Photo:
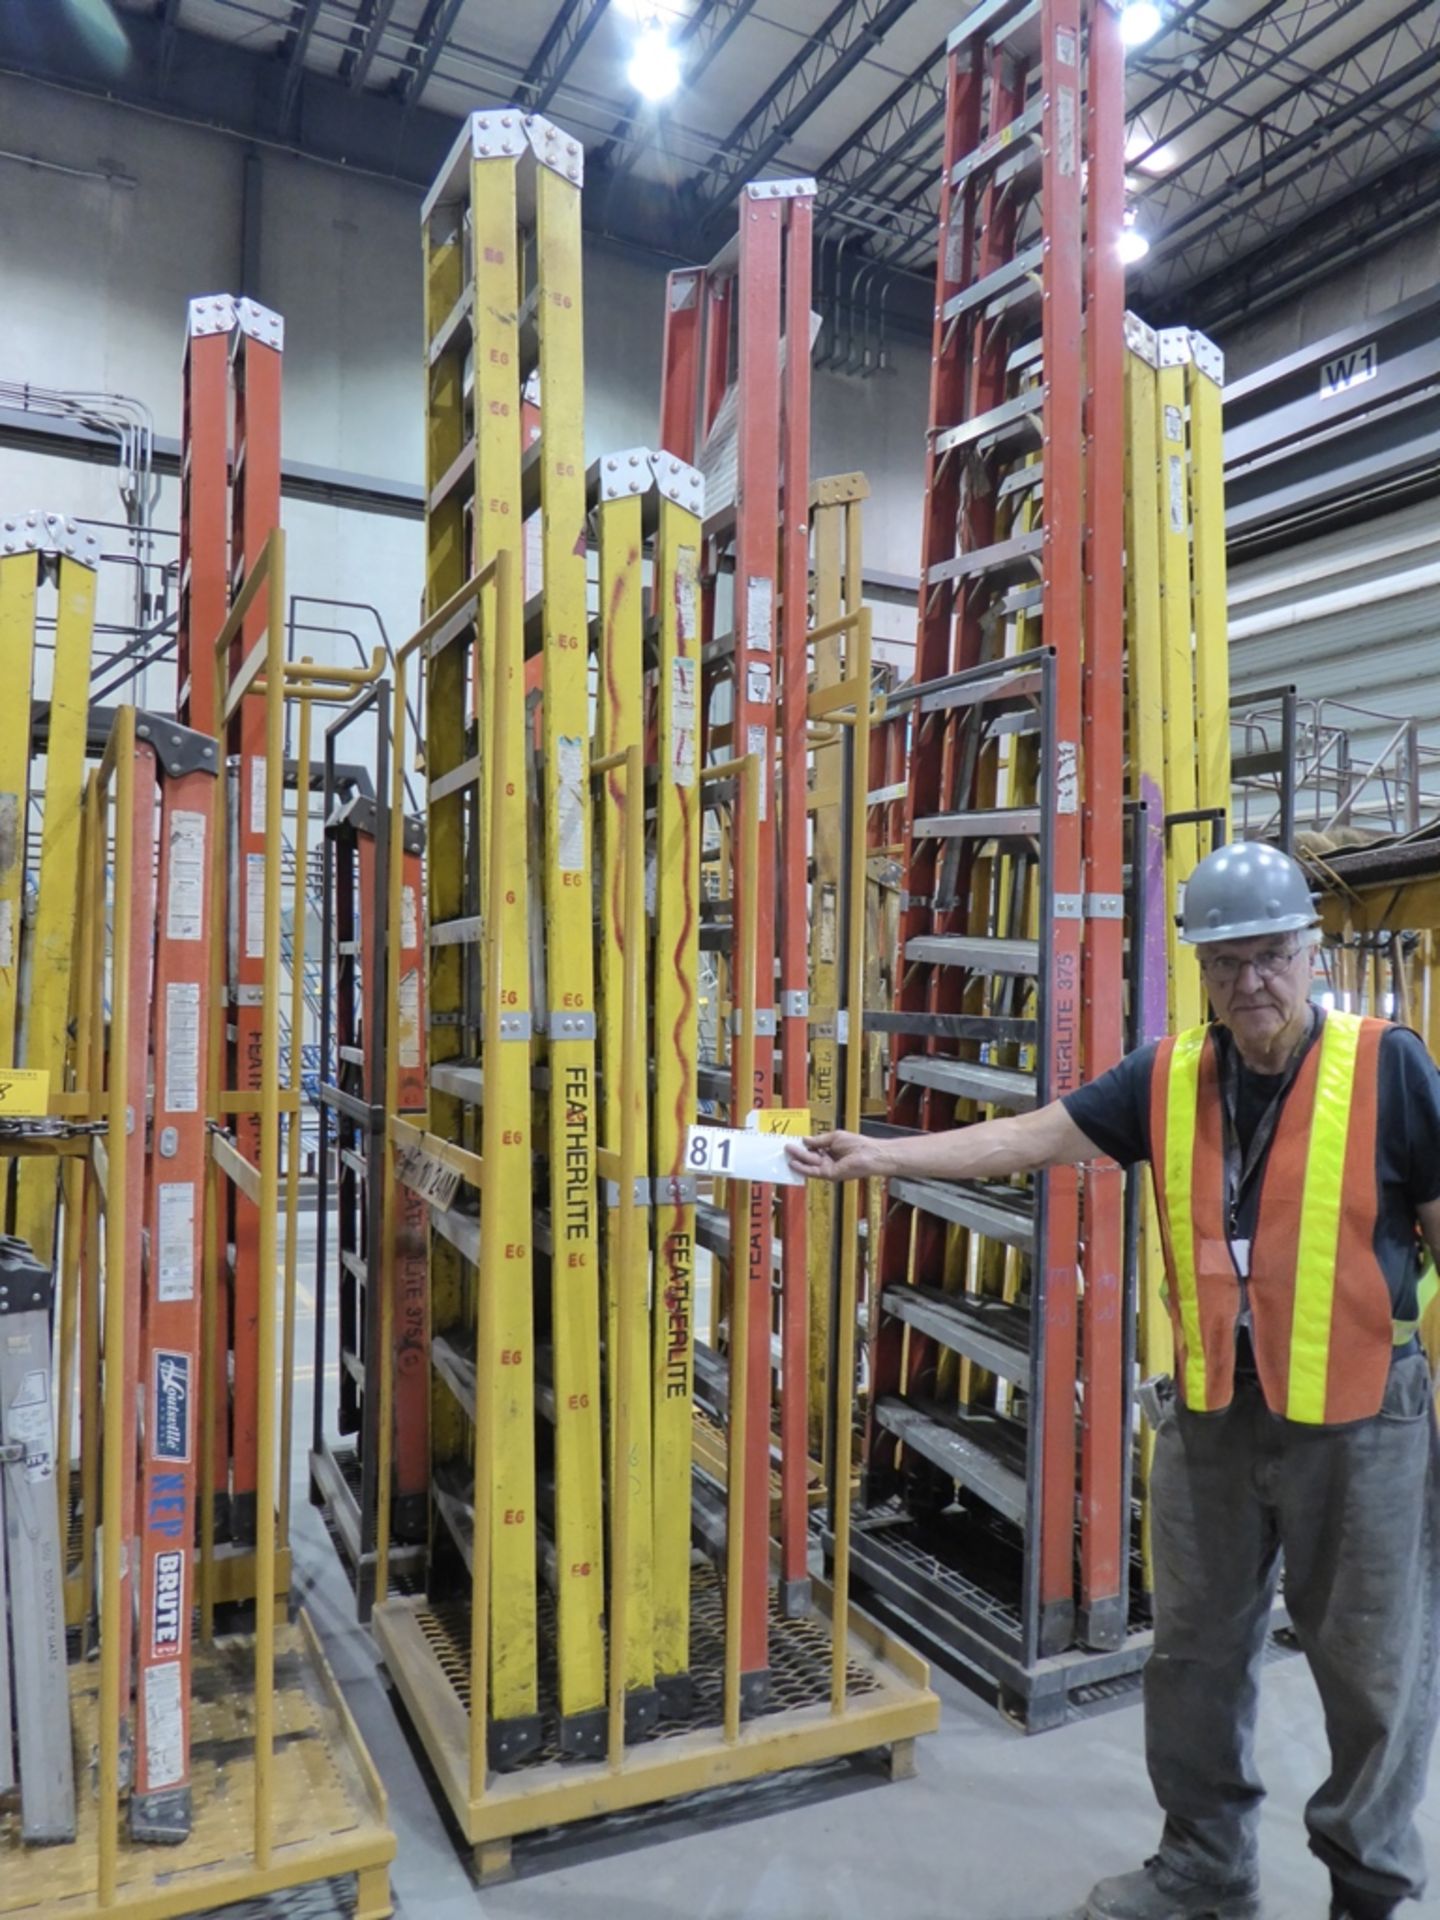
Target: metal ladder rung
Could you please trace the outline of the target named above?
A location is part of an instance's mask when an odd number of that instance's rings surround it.
[[[986,442],[993,446],[1012,444],[1039,447],[1042,440],[1041,414],[1044,400],[1044,389],[1037,386],[1007,400],[971,419],[944,430],[937,435],[935,445],[937,455]]]
[[[937,563],[929,569],[928,580],[931,585],[947,581],[958,582],[983,579],[996,590],[1032,578],[1041,562],[1045,536],[1043,530],[1034,530]]]
[[[913,832],[915,839],[944,838],[970,838],[982,840],[1002,838],[1033,838],[1039,834],[1041,826],[1041,809],[1036,806],[961,811],[926,816],[914,821]]]
[[[914,1038],[1032,1046],[1038,1038],[1036,1021],[1009,1016],[939,1013],[912,1011],[875,1010],[865,1012],[866,1031]]]
[[[1019,1527],[1024,1527],[1027,1515],[1026,1479],[996,1457],[981,1437],[993,1438],[998,1430],[998,1422],[971,1416],[964,1423],[968,1431],[963,1432],[897,1399],[881,1399],[876,1406],[876,1419],[888,1432]]]
[[[732,1084],[732,1074],[729,1067],[699,1062],[697,1066],[697,1092],[699,1098],[727,1104],[731,1098]]]
[[[950,1221],[1026,1253],[1034,1251],[1034,1221],[1027,1194],[1008,1186],[981,1187],[978,1183],[927,1180],[891,1179],[888,1190],[891,1202],[904,1204],[933,1217]]]
[[[451,498],[468,499],[473,492],[475,479],[476,443],[472,435],[430,491],[428,498],[428,511],[433,515]]]
[[[1036,243],[951,297],[946,303],[943,312],[943,320],[946,325],[998,299],[1012,291],[1020,281],[1039,273],[1043,260],[1043,244]]]
[[[982,0],[982,4],[977,7],[950,33],[946,51],[952,53],[978,39],[993,46],[1006,45],[1019,57],[1031,57],[1039,50],[1040,20],[1040,0]]]
[[[431,1224],[435,1231],[473,1265],[478,1267],[480,1260],[480,1225],[477,1217],[451,1209],[443,1211],[432,1207],[430,1211]]]
[[[476,1404],[476,1368],[473,1356],[444,1334],[433,1336],[431,1344],[431,1359],[434,1370],[443,1379],[457,1403],[473,1424]]]
[[[974,972],[1034,975],[1039,972],[1039,941],[964,934],[918,935],[905,942],[906,961],[935,965],[962,967]]]
[[[479,1104],[483,1098],[484,1072],[478,1064],[447,1061],[432,1064],[429,1075],[429,1084],[433,1090],[457,1099],[467,1104]]]
[[[474,1521],[473,1502],[458,1489],[455,1475],[442,1469],[432,1480],[432,1494],[435,1505],[468,1571],[473,1575],[474,1541]]]
[[[469,915],[450,920],[435,922],[427,929],[430,948],[457,945],[476,945],[481,942],[483,930],[480,915]]]
[[[896,1077],[901,1081],[987,1104],[1001,1105],[1012,1111],[1021,1112],[1033,1109],[1037,1095],[1036,1076],[1019,1070],[994,1067],[978,1062],[960,1061],[918,1054],[903,1056],[895,1067]]]
[[[947,1295],[931,1287],[904,1285],[885,1288],[881,1301],[882,1310],[1002,1378],[1022,1384],[1028,1382],[1031,1371],[1029,1348],[1029,1314],[1005,1302],[964,1294]]]
[[[1032,459],[1022,463],[1006,476],[997,490],[997,503],[1031,492],[1037,492],[1043,489],[1044,477],[1044,465],[1042,459]]]
[[[1019,115],[1007,125],[985,139],[981,145],[957,161],[952,168],[951,187],[957,190],[979,179],[1013,155],[1017,144],[1031,140],[1040,131],[1044,107],[1043,97],[1038,94]]]

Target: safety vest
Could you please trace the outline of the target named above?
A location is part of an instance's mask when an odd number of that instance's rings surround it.
[[[1254,1355],[1264,1397],[1271,1412],[1306,1425],[1339,1424],[1373,1416],[1382,1404],[1394,1345],[1410,1340],[1418,1323],[1395,1320],[1388,1283],[1373,1246],[1378,1213],[1376,1162],[1379,1052],[1387,1021],[1333,1012],[1325,1019],[1318,1043],[1309,1048],[1284,1099],[1264,1167],[1247,1281]],[[1177,1350],[1176,1379],[1190,1411],[1220,1411],[1233,1397],[1240,1277],[1227,1230],[1223,1100],[1214,1030],[1200,1026],[1159,1043],[1151,1086],[1151,1159]]]

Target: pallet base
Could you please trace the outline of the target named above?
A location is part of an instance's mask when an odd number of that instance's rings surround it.
[[[770,1625],[772,1686],[768,1711],[744,1722],[735,1744],[723,1740],[720,1705],[723,1611],[720,1582],[707,1568],[697,1568],[693,1577],[692,1654],[695,1684],[692,1713],[685,1722],[662,1720],[650,1737],[627,1748],[621,1765],[564,1762],[547,1746],[530,1764],[489,1780],[482,1796],[472,1799],[469,1791],[468,1640],[461,1620],[449,1620],[420,1599],[391,1599],[374,1610],[373,1631],[392,1680],[433,1764],[447,1799],[483,1877],[502,1877],[510,1868],[510,1842],[541,1829],[671,1800],[716,1787],[877,1749],[898,1753],[901,1772],[913,1766],[913,1740],[938,1725],[939,1705],[924,1662],[869,1618],[851,1609],[847,1696],[844,1712],[832,1714],[829,1703],[829,1589],[816,1582],[817,1611],[804,1621],[786,1620],[773,1604]]]
[[[310,1498],[324,1517],[355,1596],[359,1622],[368,1623],[373,1609],[378,1556],[374,1548],[362,1547],[360,1510],[353,1483],[358,1480],[358,1463],[353,1451],[328,1449],[310,1454]],[[404,1592],[422,1577],[427,1551],[425,1545],[392,1542],[389,1554],[390,1578]]]
[[[17,1815],[0,1813],[0,1915],[49,1920],[89,1920],[104,1913],[132,1920],[162,1920],[274,1895],[285,1889],[348,1875],[357,1876],[355,1920],[383,1920],[393,1911],[388,1874],[397,1846],[387,1818],[385,1792],[305,1613],[277,1634],[275,1678],[274,1835],[271,1865],[262,1871],[253,1862],[253,1653],[249,1639],[235,1638],[195,1649],[193,1672],[194,1831],[177,1847],[140,1846],[129,1841],[123,1807],[116,1894],[112,1905],[99,1907],[97,1810],[93,1789],[79,1793],[79,1835],[74,1845],[36,1850],[20,1845]],[[100,1669],[91,1663],[71,1666],[71,1704],[78,1779],[88,1783],[95,1740]]]

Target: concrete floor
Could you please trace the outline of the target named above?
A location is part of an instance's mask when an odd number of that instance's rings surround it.
[[[304,1451],[309,1431],[314,1298],[302,1281],[297,1345],[295,1550],[297,1598],[308,1607],[387,1788],[399,1849],[392,1879],[401,1920],[554,1920],[641,1920],[682,1914],[698,1920],[864,1920],[903,1914],[917,1920],[1068,1920],[1095,1878],[1135,1866],[1153,1849],[1159,1828],[1143,1765],[1141,1711],[1133,1704],[1056,1732],[1028,1738],[1005,1725],[983,1702],[941,1672],[933,1676],[943,1704],[940,1730],[918,1745],[918,1777],[891,1784],[876,1766],[860,1763],[681,1808],[627,1816],[624,1823],[532,1841],[517,1849],[517,1878],[479,1891],[422,1754],[383,1679],[369,1635],[355,1623],[353,1597],[323,1526],[304,1494]],[[1267,1669],[1259,1755],[1271,1796],[1264,1815],[1265,1920],[1325,1920],[1329,1880],[1305,1848],[1300,1809],[1323,1774],[1323,1731],[1318,1702],[1303,1661],[1295,1657]],[[1440,1779],[1436,1774],[1421,1817],[1440,1877]],[[1437,1895],[1408,1912],[1440,1913]]]

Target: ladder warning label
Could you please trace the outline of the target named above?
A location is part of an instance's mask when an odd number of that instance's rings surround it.
[[[166,1303],[192,1300],[195,1296],[195,1190],[192,1182],[161,1182],[158,1188],[157,1214],[158,1262],[157,1290],[159,1302]]]
[[[181,1667],[179,1661],[171,1659],[146,1669],[144,1676],[146,1754],[146,1787],[151,1791],[179,1783],[184,1779],[183,1723],[181,1700]]]
[[[170,821],[166,938],[194,943],[202,938],[205,869],[206,818],[202,813],[177,810]]]
[[[171,981],[166,986],[165,1025],[166,1029],[165,1058],[164,1109],[171,1113],[195,1113],[199,1111],[198,1086],[201,1040],[200,988],[197,982]]]
[[[152,1599],[152,1649],[160,1658],[174,1652],[180,1646],[184,1579],[184,1557],[179,1551],[168,1549],[157,1553],[154,1563]]]
[[[1186,532],[1185,511],[1185,494],[1183,458],[1179,453],[1168,456],[1168,504],[1170,529],[1174,533],[1182,535]]]
[[[745,639],[747,647],[752,651],[773,652],[773,583],[768,577],[751,576],[747,583],[745,615],[746,622]]]
[[[759,817],[762,822],[768,818],[768,778],[767,729],[762,725],[751,725],[747,732],[747,751],[759,760],[760,768],[759,793]]]
[[[14,921],[13,903],[8,899],[0,900],[0,968],[9,969],[15,967]]]
[[[671,772],[674,785],[694,787],[696,774],[696,664],[693,659],[675,658],[671,665]]]
[[[401,901],[401,948],[413,948],[419,945],[419,927],[417,893],[413,886],[407,885],[402,888]]]
[[[753,705],[769,705],[771,701],[772,680],[769,665],[763,664],[748,666],[746,671],[747,699]]]
[[[263,756],[251,756],[249,761],[250,775],[250,833],[263,836],[266,830],[267,796],[267,762]]]
[[[698,549],[683,545],[676,549],[675,596],[678,636],[681,642],[694,641],[699,634],[698,593]]]
[[[401,1068],[414,1069],[420,1066],[420,980],[418,968],[411,967],[402,973],[399,985],[398,1020],[398,1056]]]
[[[245,953],[247,958],[261,958],[264,953],[265,861],[264,854],[249,854],[246,858],[245,917]]]
[[[52,1477],[53,1469],[49,1376],[44,1369],[31,1369],[24,1373],[4,1416],[4,1439],[10,1444],[20,1444],[24,1449],[23,1471],[26,1480],[33,1484],[45,1482]]]
[[[1078,810],[1078,749],[1075,741],[1057,741],[1056,809],[1059,814],[1075,814]]]
[[[582,739],[561,735],[557,742],[558,806],[558,867],[563,872],[579,872],[583,870],[585,848],[584,771],[584,749]]]

